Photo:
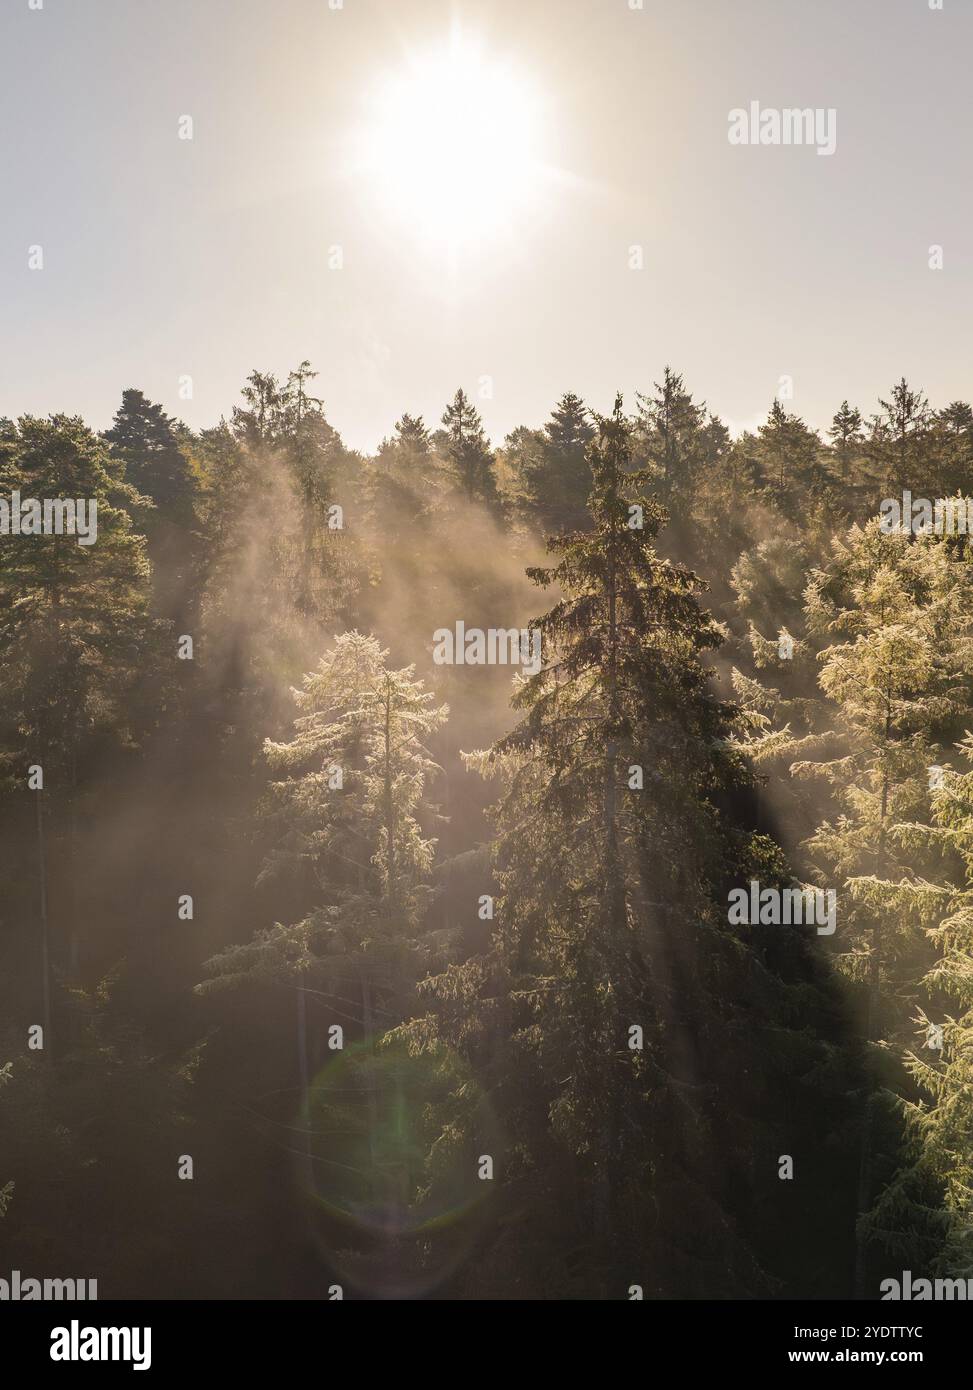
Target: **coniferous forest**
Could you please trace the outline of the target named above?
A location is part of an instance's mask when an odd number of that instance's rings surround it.
[[[305,360],[289,372],[254,371],[219,424],[195,432],[131,387],[104,433],[64,414],[1,423],[2,493],[97,499],[97,544],[66,535],[2,537],[3,963],[3,1240],[17,1268],[84,1271],[108,1298],[322,1297],[570,1298],[718,1298],[873,1297],[900,1269],[965,1280],[971,1259],[973,968],[973,560],[966,535],[882,527],[883,498],[963,496],[973,476],[973,411],[900,379],[872,406],[840,402],[823,437],[775,400],[763,425],[734,439],[674,369],[604,412],[565,391],[541,426],[516,428],[495,448],[462,388],[433,422],[403,414],[371,458],[343,446]],[[727,910],[735,888],[834,892],[835,916],[786,925]],[[471,632],[526,632],[512,664],[479,657]]]
[[[623,1321],[652,1359],[698,1371],[815,1361],[932,1364],[964,1310],[913,1306],[973,1301],[973,391],[969,61],[973,2],[919,0],[5,0],[0,6],[0,1243],[1,1364],[26,1383],[51,1361],[117,1361],[182,1385],[187,1371],[334,1376],[334,1350],[375,1372],[370,1303],[422,1319],[424,1304],[633,1304],[596,1342],[609,1377]],[[544,1341],[542,1377],[557,1381],[549,1349],[596,1341],[579,1325]],[[476,1341],[513,1371],[508,1337]],[[414,1320],[395,1355],[432,1339]]]

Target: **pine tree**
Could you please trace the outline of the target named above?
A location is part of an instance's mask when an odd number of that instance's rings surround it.
[[[428,455],[430,448],[430,436],[421,416],[415,418],[406,412],[396,424],[395,428],[398,438],[402,445],[414,451],[418,456],[423,457]]]
[[[253,445],[261,446],[273,442],[279,429],[286,398],[284,389],[274,374],[254,369],[241,391],[247,407],[234,407],[232,418],[233,431],[237,436]]]

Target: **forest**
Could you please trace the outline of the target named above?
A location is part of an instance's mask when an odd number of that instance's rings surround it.
[[[372,457],[345,447],[307,362],[253,373],[217,425],[195,431],[131,387],[104,433],[67,414],[0,419],[0,495],[97,502],[97,536],[0,533],[0,873],[0,1269],[97,1280],[101,1299],[877,1299],[887,1278],[973,1278],[973,553],[965,526],[906,525],[907,493],[960,518],[973,491],[973,409],[965,401],[935,402],[902,378],[877,402],[841,403],[822,432],[775,398],[763,425],[734,435],[672,367],[633,398],[591,403],[566,390],[543,422],[488,440],[475,398],[458,389],[435,421],[403,413]],[[740,908],[767,894],[832,910],[793,919]]]

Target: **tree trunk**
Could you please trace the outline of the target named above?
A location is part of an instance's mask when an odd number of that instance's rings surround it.
[[[872,1098],[869,1092],[862,1117],[857,1196],[857,1215],[859,1221],[867,1211],[870,1202],[873,1175]],[[879,948],[878,922],[873,920],[870,929],[870,946],[866,1027],[866,1044],[876,1039],[881,1005],[881,966]],[[877,871],[881,876],[886,870],[885,851],[889,790],[887,763],[883,775],[880,815],[879,843],[877,853]],[[856,1222],[855,1298],[861,1300],[866,1298],[867,1259],[866,1244],[858,1231]],[[886,709],[884,751],[886,753],[891,730],[891,673],[889,673],[886,691]]]
[[[309,1084],[307,1050],[306,994],[303,984],[298,984],[296,991],[297,1052],[300,1100],[301,1154],[301,1175],[308,1191],[313,1189],[314,1179],[311,1146],[309,1104]]]
[[[49,1063],[53,1060],[52,1045],[50,959],[47,890],[47,879],[46,858],[42,803],[43,791],[39,788],[36,793],[36,817],[39,881],[39,899],[41,926],[43,987],[43,1028],[45,1057]]]

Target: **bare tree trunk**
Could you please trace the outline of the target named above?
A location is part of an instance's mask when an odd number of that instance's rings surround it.
[[[375,1062],[374,1024],[372,1012],[371,987],[366,968],[363,972],[361,985],[362,993],[363,1021],[366,1036],[365,1041],[368,1052],[366,1064],[366,1099],[369,1153],[372,1181],[371,1190],[374,1197],[381,1202],[385,1198],[377,1168],[377,1148],[378,1110],[376,1098],[376,1089],[377,1080]]]
[[[41,925],[43,985],[43,1024],[44,1050],[46,1058],[50,1063],[53,1057],[52,1048],[51,998],[49,930],[48,915],[46,855],[42,805],[43,791],[39,788],[36,793],[36,817],[39,881],[39,898]]]
[[[298,984],[296,991],[297,1052],[300,1100],[300,1123],[302,1134],[301,1171],[303,1180],[308,1190],[313,1188],[313,1171],[309,1120],[309,1087],[307,1047],[306,993],[303,984]]]
[[[71,778],[67,886],[66,891],[69,922],[70,960],[71,973],[76,978],[80,972],[80,942],[78,926],[78,911],[76,881],[78,827],[77,806],[77,747],[72,743],[71,754]]]

